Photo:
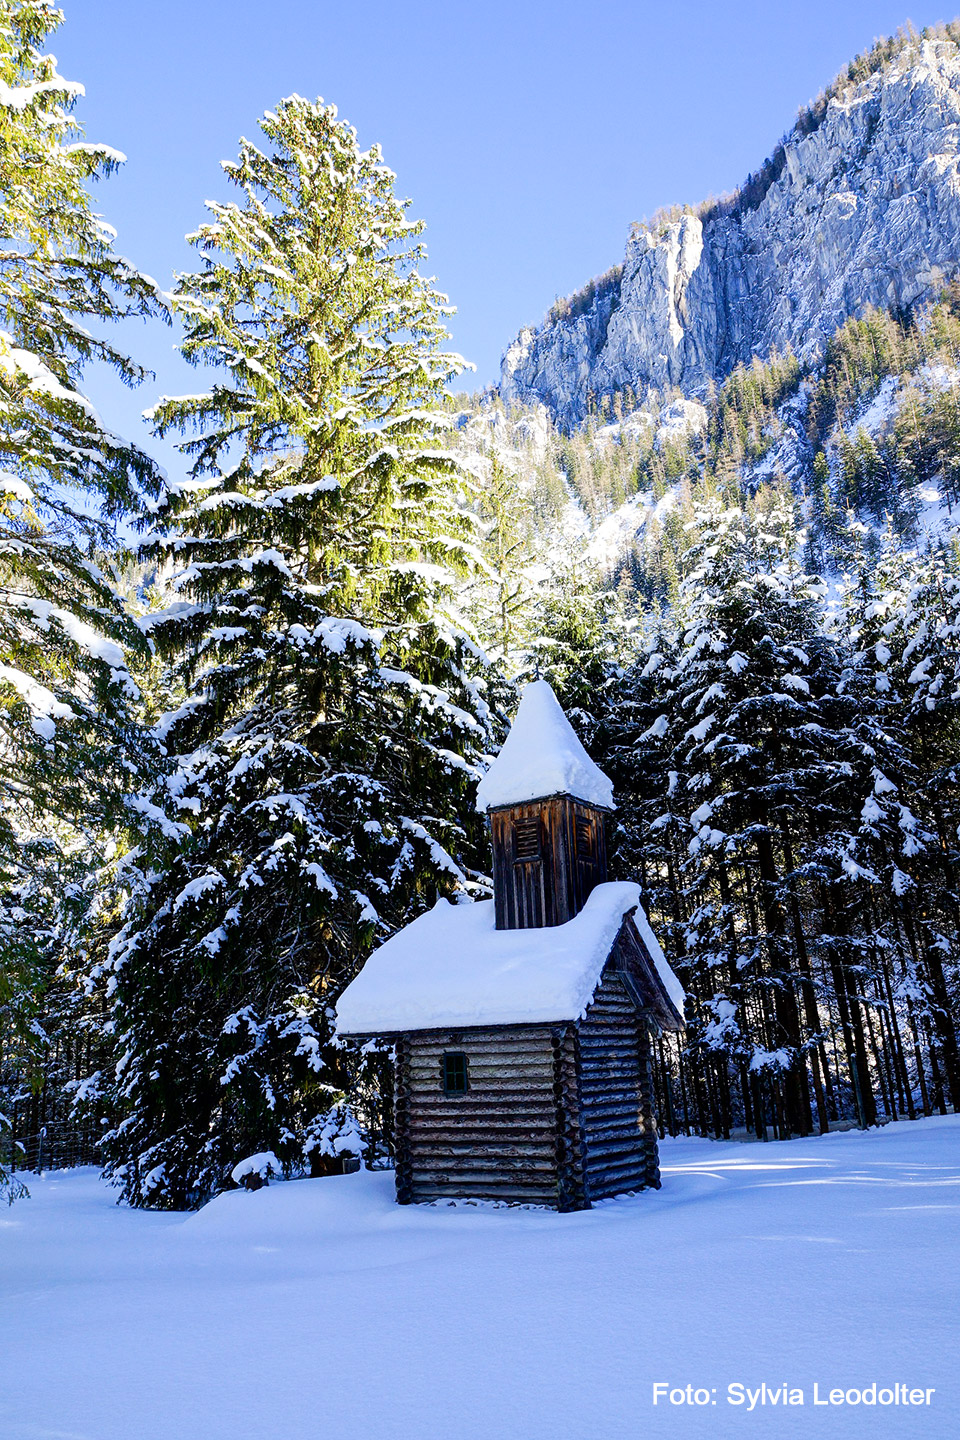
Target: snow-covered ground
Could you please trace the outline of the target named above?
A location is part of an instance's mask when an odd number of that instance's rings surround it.
[[[951,1440],[960,1433],[960,1226],[960,1116],[776,1145],[676,1141],[663,1144],[664,1188],[569,1215],[485,1206],[395,1207],[390,1174],[362,1174],[225,1194],[196,1215],[161,1215],[120,1209],[92,1170],[53,1174],[31,1181],[32,1197],[0,1215],[0,1431],[5,1440],[369,1440],[635,1440],[647,1436],[915,1436]],[[815,1381],[822,1399],[833,1389],[935,1389],[928,1405],[812,1405]],[[729,1405],[727,1385],[802,1389],[804,1406]],[[716,1389],[717,1405],[652,1405],[653,1382]]]

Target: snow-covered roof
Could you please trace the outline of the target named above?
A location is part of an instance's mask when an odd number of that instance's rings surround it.
[[[580,914],[561,926],[496,931],[493,901],[453,905],[444,899],[377,949],[337,1002],[337,1031],[342,1034],[381,1034],[420,1030],[575,1020],[582,1016],[591,1000],[626,913],[637,907],[635,920],[668,993],[682,1016],[683,994],[639,907],[640,888],[632,882],[611,882],[595,886]]]
[[[614,808],[612,783],[590,758],[573,730],[548,682],[541,679],[528,684],[524,690],[514,722],[499,755],[477,787],[477,809],[482,810],[562,794],[570,795],[587,803],[610,809]]]

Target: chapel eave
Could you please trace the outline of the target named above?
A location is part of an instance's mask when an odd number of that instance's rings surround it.
[[[612,815],[616,813],[616,805],[606,805],[590,800],[586,800],[569,791],[554,791],[547,794],[532,796],[526,799],[512,801],[488,806],[485,812],[488,817],[492,815],[514,810],[522,806],[545,805],[557,800],[564,800],[599,812],[605,815]]]

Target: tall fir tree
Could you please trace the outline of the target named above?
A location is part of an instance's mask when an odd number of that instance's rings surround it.
[[[461,593],[460,602],[474,629],[494,663],[508,675],[514,675],[522,666],[535,604],[534,559],[530,542],[529,502],[516,471],[507,468],[494,449],[488,460],[488,473],[480,486],[476,502],[481,531],[480,565],[475,580]]]
[[[479,852],[471,783],[490,736],[483,666],[444,611],[454,572],[470,566],[475,537],[456,461],[444,445],[443,387],[463,363],[444,349],[446,301],[419,272],[424,252],[377,147],[365,151],[333,107],[292,96],[261,120],[265,148],[243,140],[238,160],[223,167],[238,193],[193,235],[203,267],[178,279],[172,303],[187,327],[182,350],[189,362],[217,366],[209,392],[161,402],[155,413],[157,430],[196,431],[182,446],[193,459],[190,481],[168,490],[148,550],[172,575],[180,600],[152,618],[152,637],[183,699],[161,726],[171,768],[163,790],[145,801],[176,835],[143,872],[109,956],[112,1019],[122,1052],[114,1095],[118,1121],[107,1140],[112,1172],[133,1204],[166,1207],[193,1205],[228,1182],[233,1167],[254,1152],[273,1152],[287,1169],[329,1164],[354,1064],[334,1040],[332,1004],[370,946],[442,893],[468,890]]]

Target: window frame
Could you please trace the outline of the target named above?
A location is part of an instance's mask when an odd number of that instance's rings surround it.
[[[513,852],[514,864],[538,864],[542,861],[543,847],[543,830],[541,816],[532,816],[518,819],[513,821]],[[535,836],[536,848],[535,853],[521,853],[521,833],[524,838],[524,843],[528,845],[530,838]]]
[[[465,1095],[470,1091],[468,1057],[466,1052],[462,1050],[444,1050],[441,1055],[440,1066],[440,1086],[444,1096],[453,1097]],[[462,1062],[462,1085],[450,1086],[449,1079],[448,1061]]]

